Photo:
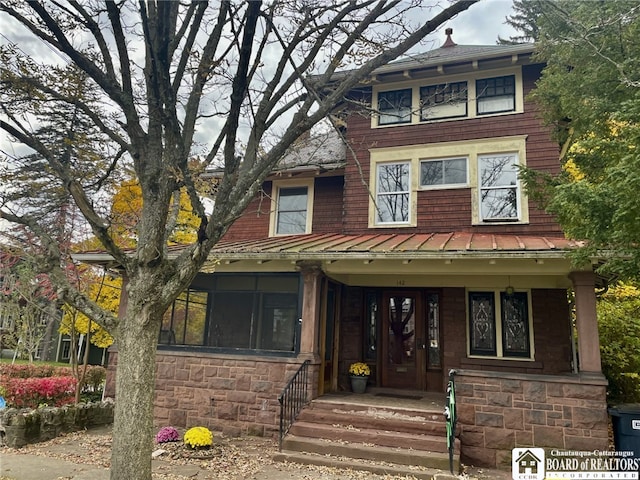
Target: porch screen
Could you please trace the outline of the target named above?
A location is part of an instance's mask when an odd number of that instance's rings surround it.
[[[253,351],[294,352],[297,344],[298,320],[300,316],[299,287],[299,274],[266,274],[260,275],[202,274],[197,277],[196,282],[203,290],[190,289],[176,300],[165,316],[159,341],[160,345],[198,346],[228,352],[235,350],[244,352]]]

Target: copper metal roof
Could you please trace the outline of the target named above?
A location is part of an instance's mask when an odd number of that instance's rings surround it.
[[[580,246],[578,242],[559,237],[479,234],[462,232],[418,234],[364,234],[360,235],[318,234],[283,236],[233,242],[219,242],[211,252],[212,256],[270,257],[277,258],[327,257],[333,255],[337,257],[381,256],[422,257],[447,256],[451,254],[487,256],[494,255],[509,255],[520,256],[554,254],[563,254]]]

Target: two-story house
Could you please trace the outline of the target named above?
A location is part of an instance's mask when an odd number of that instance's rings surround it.
[[[382,66],[351,95],[342,112],[343,137],[333,133],[302,139],[265,183],[259,195],[211,253],[210,262],[166,314],[157,353],[156,421],[160,425],[205,426],[234,433],[274,434],[279,425],[278,395],[305,359],[310,361],[308,383],[312,399],[349,390],[348,369],[351,362],[365,361],[372,369],[368,387],[401,393],[425,392],[443,397],[450,369],[456,369],[457,406],[461,455],[468,462],[487,465],[510,464],[512,447],[531,446],[576,449],[607,448],[606,382],[601,373],[594,293],[601,282],[590,265],[573,267],[566,254],[578,244],[565,238],[556,221],[529,200],[518,177],[518,166],[559,172],[559,151],[527,97],[544,67],[532,58],[533,45],[456,46],[449,33],[443,47]],[[112,368],[118,360],[116,351],[110,358]]]

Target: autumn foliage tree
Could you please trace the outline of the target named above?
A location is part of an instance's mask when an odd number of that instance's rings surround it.
[[[240,2],[160,1],[25,2],[9,0],[0,3],[4,37],[15,40],[0,47],[0,127],[15,145],[11,165],[36,165],[47,189],[58,196],[28,195],[26,184],[16,186],[9,201],[0,202],[0,218],[27,226],[47,245],[47,258],[42,264],[56,283],[58,296],[112,333],[118,348],[118,362],[111,479],[151,479],[155,351],[164,311],[191,282],[213,247],[254,197],[264,179],[298,138],[331,113],[339,114],[346,94],[376,69],[403,54],[450,18],[470,7],[476,0],[448,2],[446,8],[432,7],[419,0],[308,2],[285,0]],[[42,222],[47,210],[66,198],[81,212],[92,232],[126,276],[128,301],[120,319],[74,288],[60,270],[64,260],[53,235]],[[103,199],[105,190],[124,178],[123,171],[134,171],[142,199],[134,249],[125,251],[113,237]],[[173,258],[167,250],[177,224],[176,193],[185,189],[193,213],[198,219],[197,239]],[[199,155],[206,166],[217,163],[224,172],[218,183],[213,211],[205,212],[196,180],[198,173],[188,161]],[[333,76],[338,69],[350,69],[348,75]]]

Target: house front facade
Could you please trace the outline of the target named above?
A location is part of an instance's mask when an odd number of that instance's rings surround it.
[[[278,395],[303,362],[309,360],[311,398],[349,390],[348,370],[350,363],[364,361],[371,367],[370,387],[443,393],[451,370],[455,370],[462,460],[481,466],[510,465],[512,447],[545,447],[575,449],[607,449],[606,382],[601,372],[594,292],[604,282],[593,271],[594,265],[573,266],[566,254],[580,244],[565,238],[556,221],[529,200],[517,175],[520,165],[557,174],[559,151],[527,97],[544,67],[532,60],[533,46],[459,46],[449,38],[441,48],[381,67],[345,103],[339,132],[303,138],[265,183],[260,193],[214,249],[201,273],[165,314],[157,352],[156,419],[157,425],[204,426],[229,433],[275,434],[279,420]],[[111,373],[117,364],[117,348],[110,356]],[[114,394],[112,374],[106,390]]]

